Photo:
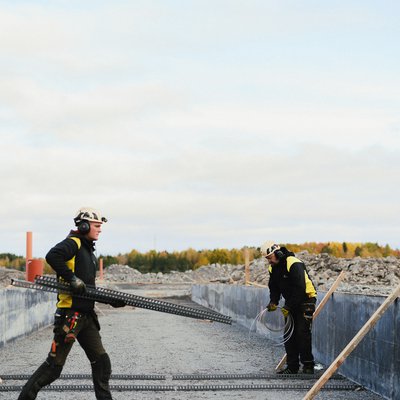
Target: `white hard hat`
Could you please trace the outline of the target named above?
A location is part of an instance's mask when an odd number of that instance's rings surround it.
[[[263,243],[261,247],[260,246],[261,255],[265,257],[270,255],[275,252],[275,251],[280,249],[280,246],[272,241],[268,241],[264,243]]]
[[[83,221],[87,221],[103,223],[107,222],[107,218],[103,217],[98,211],[92,208],[88,207],[81,207],[77,212],[75,218],[74,216],[74,221],[76,225]]]

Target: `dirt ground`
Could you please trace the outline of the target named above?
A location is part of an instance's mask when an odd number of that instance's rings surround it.
[[[161,374],[166,376],[166,381],[120,381],[112,380],[110,384],[173,385],[226,385],[289,384],[288,380],[283,379],[263,380],[218,380],[194,381],[172,380],[173,375],[186,374],[273,374],[275,366],[284,353],[283,347],[277,347],[266,339],[236,324],[231,325],[194,319],[165,313],[130,307],[114,309],[106,305],[99,305],[98,310],[104,344],[110,356],[113,368],[113,374]],[[217,399],[270,400],[278,398],[288,400],[301,399],[313,385],[316,379],[290,383],[305,385],[305,389],[297,390],[253,390],[249,389],[181,392],[175,391],[120,391],[113,391],[113,399],[118,400],[134,399],[149,400],[176,400],[189,399],[194,400]],[[26,337],[18,339],[0,349],[0,376],[7,374],[31,374],[43,361],[47,355],[52,337],[52,331],[50,326]],[[80,346],[75,344],[71,352],[62,374],[90,374],[90,366]],[[383,398],[364,390],[358,391],[340,391],[324,390],[315,398],[323,400],[341,399],[346,400],[380,400]],[[37,400],[90,400],[95,398],[93,391],[40,391]],[[9,400],[18,398],[18,392],[0,392],[0,400]],[[58,380],[54,384],[89,384],[91,381],[75,380]],[[25,381],[15,381],[3,380],[2,385],[22,385]],[[187,299],[178,301],[190,306],[196,306]]]

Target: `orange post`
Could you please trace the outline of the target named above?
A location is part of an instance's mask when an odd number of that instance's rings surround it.
[[[29,262],[32,258],[32,232],[26,232],[26,280],[28,280],[28,268]]]
[[[34,282],[35,277],[38,275],[42,276],[44,267],[42,259],[29,259],[28,262],[26,273],[26,280],[32,282]]]
[[[32,232],[27,232],[26,235],[26,272],[25,276],[27,281],[33,282],[36,275],[42,276],[43,274],[44,265],[43,260],[39,259],[33,259],[32,254]]]
[[[249,256],[249,250],[246,246],[244,250],[245,268],[245,284],[246,286],[249,285],[250,279],[250,273]]]
[[[103,260],[101,257],[99,260],[99,278],[102,282],[103,278]]]

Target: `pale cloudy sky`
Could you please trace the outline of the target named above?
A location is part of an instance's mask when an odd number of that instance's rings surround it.
[[[132,250],[172,250],[258,246],[265,240],[298,243],[309,241],[379,242],[399,249],[400,103],[400,3],[396,1],[144,0],[30,1],[0,0],[0,176],[1,180],[0,251],[24,255],[26,231],[33,231],[33,257],[41,257],[73,227],[72,218],[79,207],[88,205],[100,209],[107,218],[97,252],[114,255]]]

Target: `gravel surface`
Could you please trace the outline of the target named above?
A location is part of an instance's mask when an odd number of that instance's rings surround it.
[[[315,379],[305,381],[280,379],[275,380],[216,380],[196,381],[172,380],[172,375],[181,374],[274,374],[274,368],[284,353],[283,347],[277,347],[270,341],[236,324],[230,325],[209,322],[170,314],[129,307],[114,309],[106,305],[98,305],[98,312],[102,328],[101,332],[105,346],[111,358],[114,374],[166,374],[166,381],[111,381],[111,384],[174,385],[282,384],[293,383],[302,384],[311,389]],[[31,374],[46,357],[52,337],[52,329],[48,327],[27,337],[19,339],[0,349],[0,376],[7,374]],[[151,392],[143,391],[125,392],[113,392],[113,399],[170,400],[230,399],[259,400],[279,399],[291,400],[303,398],[307,390],[248,390],[229,391]],[[90,374],[90,366],[81,348],[75,344],[63,370],[63,374]],[[381,400],[381,397],[365,390],[357,391],[336,391],[322,390],[315,399],[372,400]],[[41,400],[90,400],[95,398],[93,391],[79,392],[64,392],[42,391],[36,399]],[[19,392],[0,392],[0,400],[16,399]],[[57,380],[55,384],[77,384],[90,383],[89,381]],[[192,307],[199,307],[187,299],[166,299],[166,301],[177,301]],[[146,296],[151,292],[158,297],[157,289],[148,289],[146,293],[136,292],[133,293]],[[26,381],[3,381],[2,384],[21,385]]]

